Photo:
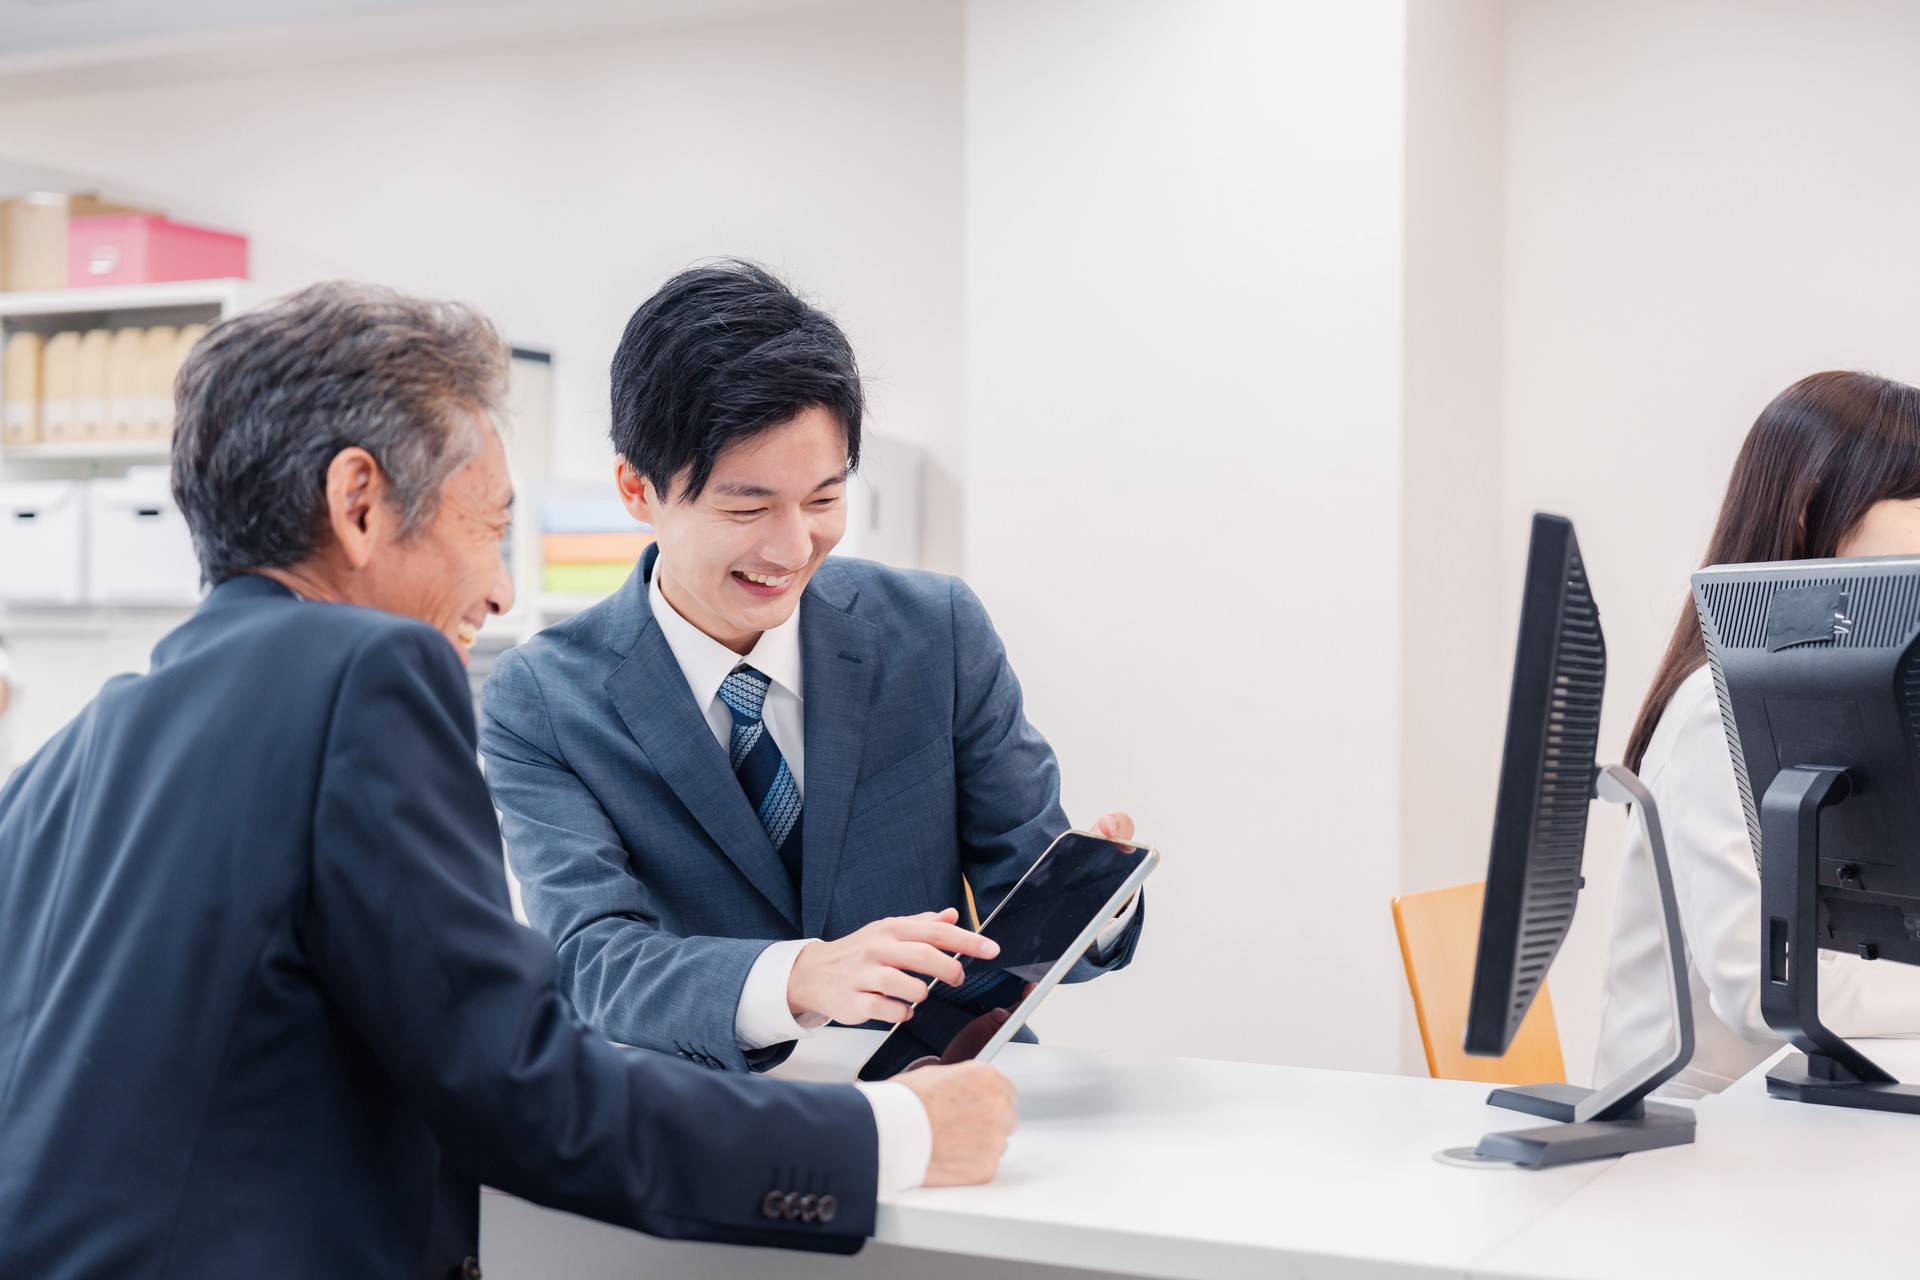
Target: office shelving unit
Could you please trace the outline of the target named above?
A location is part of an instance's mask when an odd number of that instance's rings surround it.
[[[222,279],[141,285],[0,293],[0,347],[15,333],[26,331],[48,335],[65,330],[214,323],[249,306],[255,294],[247,280]],[[0,480],[81,480],[122,475],[130,466],[165,464],[170,452],[168,440],[108,438],[0,444]],[[89,637],[110,642],[118,632],[132,632],[139,644],[185,617],[189,607],[160,605],[76,605],[0,604],[0,633],[15,637]]]
[[[250,303],[252,295],[248,281],[226,279],[131,286],[0,293],[0,348],[15,333],[26,331],[48,335],[65,330],[202,323],[210,324],[238,312]],[[0,479],[84,479],[123,472],[129,464],[165,462],[170,448],[164,439],[90,439],[0,446]]]

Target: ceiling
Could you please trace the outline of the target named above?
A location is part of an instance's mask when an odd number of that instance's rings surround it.
[[[374,11],[447,5],[447,0],[166,0],[162,4],[149,0],[0,0],[0,55],[13,56],[77,50],[109,43],[269,27],[287,23],[342,17]]]
[[[358,58],[423,56],[525,43],[586,38],[839,7],[857,0],[0,0],[0,99],[47,96],[205,76],[317,65]]]

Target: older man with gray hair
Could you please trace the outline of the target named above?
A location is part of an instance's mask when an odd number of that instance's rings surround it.
[[[873,1089],[756,1081],[610,1045],[583,1027],[556,986],[550,947],[510,919],[494,812],[476,763],[474,718],[461,665],[479,627],[513,599],[500,552],[513,494],[496,428],[508,353],[492,326],[471,310],[363,286],[321,285],[216,327],[181,372],[173,481],[212,592],[192,618],[158,645],[148,675],[117,677],[0,791],[0,1275],[40,1278],[307,1275],[477,1277],[477,1183],[660,1235],[850,1253],[871,1230],[877,1189],[990,1179],[1013,1124],[1012,1088],[989,1066],[929,1068]],[[931,1159],[902,1171],[875,1114],[924,1107],[934,1135]]]

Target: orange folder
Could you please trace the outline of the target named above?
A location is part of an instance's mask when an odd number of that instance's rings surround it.
[[[652,533],[637,532],[609,533],[550,533],[542,536],[542,558],[548,564],[634,563],[653,540]]]

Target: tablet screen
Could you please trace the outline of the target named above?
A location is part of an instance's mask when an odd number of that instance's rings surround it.
[[[962,956],[966,979],[958,988],[931,982],[928,999],[916,1008],[912,1017],[894,1029],[858,1075],[864,1082],[889,1078],[926,1056],[954,1062],[972,1058],[1023,999],[1028,984],[1040,981],[1073,946],[1088,925],[1141,864],[1137,848],[1070,831],[1056,840],[981,926],[980,932],[1000,943],[1000,954],[991,961]]]

